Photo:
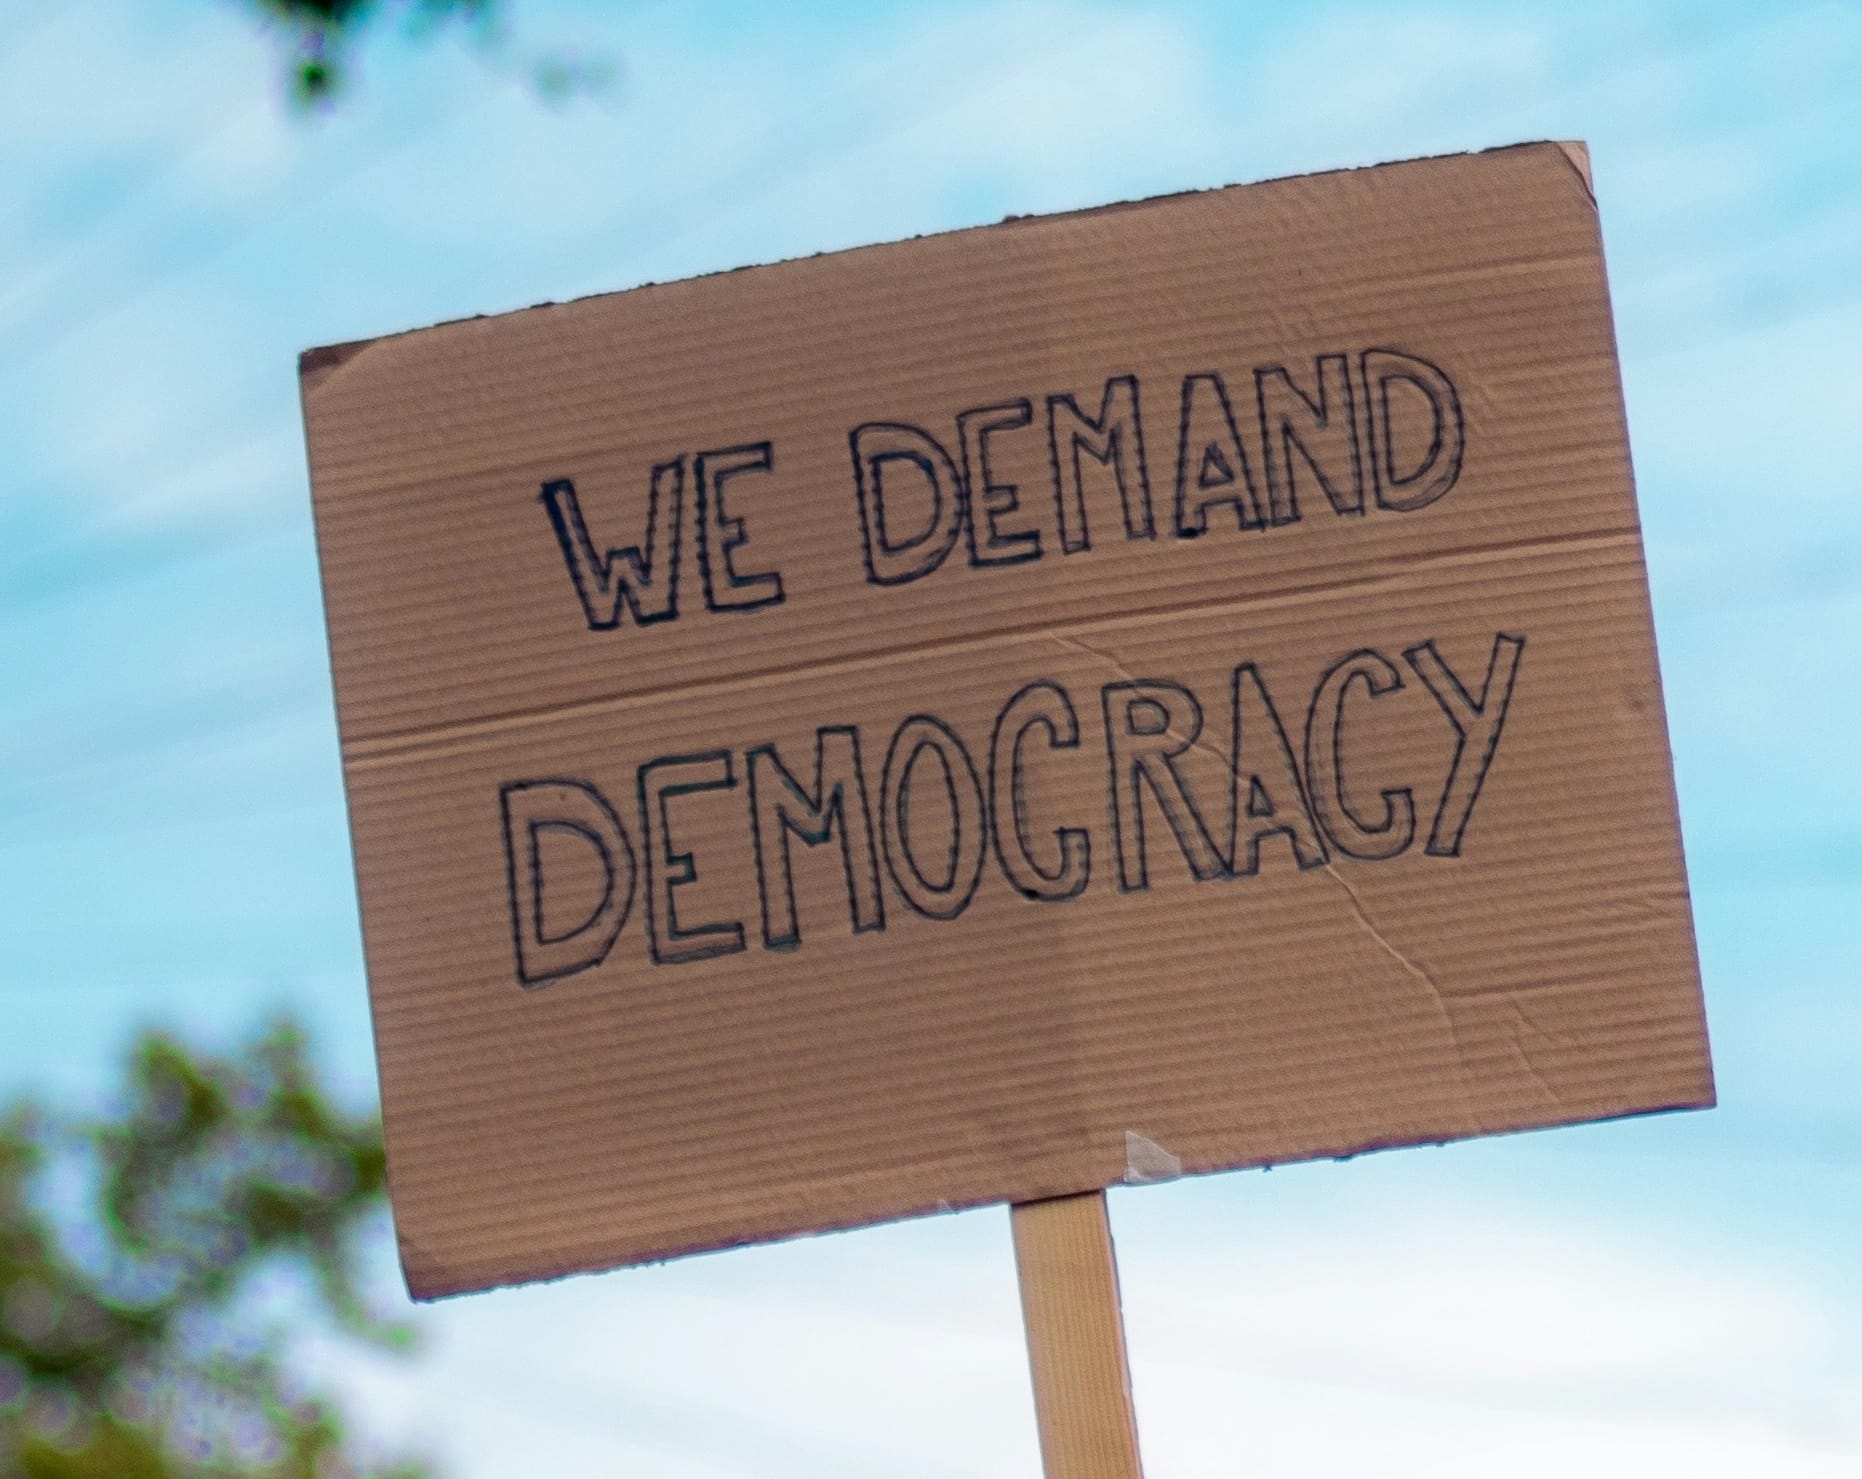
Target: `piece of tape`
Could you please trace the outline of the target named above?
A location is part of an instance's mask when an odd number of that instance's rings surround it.
[[[1126,1168],[1123,1180],[1128,1184],[1140,1184],[1172,1180],[1182,1176],[1182,1163],[1179,1157],[1170,1153],[1154,1141],[1134,1131],[1127,1130],[1125,1134],[1126,1150]]]

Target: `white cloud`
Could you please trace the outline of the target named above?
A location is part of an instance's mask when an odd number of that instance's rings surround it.
[[[1504,119],[1530,111],[1554,86],[1549,22],[1492,14],[1476,25],[1463,13],[1442,9],[1359,6],[1328,11],[1255,58],[1241,92],[1257,128],[1280,119],[1272,134],[1285,162],[1274,168],[1326,168],[1436,151],[1515,142]]]
[[[1097,203],[1133,177],[1168,172],[1194,176],[1220,154],[1207,123],[1220,76],[1181,20],[1162,11],[1036,3],[1011,3],[927,25],[901,39],[885,70],[890,77],[919,80],[903,88],[907,100],[931,106],[910,123],[905,140],[884,150],[902,179],[924,179],[936,192],[966,178],[987,180],[1023,211]]]
[[[1856,1316],[1759,1262],[1737,1265],[1577,1222],[1525,1224],[1486,1208],[1434,1208],[1301,1235],[1285,1229],[1220,1246],[1198,1225],[1125,1252],[1124,1287],[1148,1473],[1162,1479],[1342,1476],[1412,1479],[1671,1473],[1801,1479],[1852,1473],[1862,1458],[1862,1355],[1853,1336]],[[427,1434],[462,1479],[532,1471],[522,1456],[547,1443],[554,1475],[615,1472],[786,1475],[1025,1476],[1039,1471],[1006,1220],[998,1211],[466,1299],[423,1311],[433,1341],[427,1358],[405,1369],[373,1364],[361,1384],[379,1424]]]
[[[230,24],[230,16],[124,0],[92,0],[88,4],[55,7],[42,23],[23,22],[23,34],[0,60],[0,175],[9,181],[9,209],[0,225],[6,272],[0,284],[0,328],[39,322],[48,303],[63,313],[125,271],[135,271],[148,228],[185,214],[240,209],[256,184],[278,177],[294,144],[283,125],[273,51],[253,27]]]
[[[1413,1213],[1386,1219],[1374,1237],[1336,1233],[1248,1252],[1246,1280],[1234,1278],[1234,1260],[1213,1257],[1206,1246],[1164,1279],[1152,1327],[1159,1339],[1191,1348],[1220,1349],[1226,1331],[1247,1331],[1240,1351],[1294,1379],[1531,1404],[1547,1390],[1623,1391],[1631,1383],[1747,1386],[1755,1375],[1781,1363],[1799,1370],[1815,1356],[1821,1325],[1808,1301],[1781,1281],[1735,1279],[1719,1268],[1680,1261],[1669,1251],[1624,1246],[1578,1226],[1543,1227],[1492,1219],[1447,1222]]]

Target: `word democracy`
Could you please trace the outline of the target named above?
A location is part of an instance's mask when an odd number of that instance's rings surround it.
[[[1468,661],[1460,672],[1431,639],[1390,655],[1365,647],[1331,661],[1307,695],[1302,723],[1289,727],[1256,663],[1236,665],[1222,699],[1229,718],[1226,750],[1205,739],[1205,704],[1189,687],[1163,677],[1106,682],[1090,700],[1050,677],[1035,678],[1005,697],[987,732],[968,735],[931,711],[910,713],[878,736],[848,723],[819,726],[808,757],[768,743],[657,756],[635,767],[629,796],[586,779],[550,776],[506,782],[499,794],[517,980],[531,987],[600,966],[637,912],[652,965],[671,966],[747,951],[755,928],[766,951],[802,946],[794,877],[805,856],[834,843],[844,887],[846,927],[857,935],[886,929],[889,910],[935,921],[957,920],[971,905],[991,865],[1025,899],[1061,905],[1109,888],[1128,894],[1151,888],[1153,870],[1174,857],[1199,884],[1257,875],[1271,842],[1286,866],[1313,870],[1337,856],[1375,863],[1410,852],[1419,837],[1427,857],[1456,857],[1495,759],[1527,639],[1496,632],[1479,678]],[[736,793],[743,810],[739,860],[753,864],[760,919],[694,919],[679,899],[708,863],[682,826],[680,809],[699,793]],[[1389,763],[1388,720],[1400,705],[1421,703],[1445,725],[1446,767],[1432,786],[1366,786],[1366,759]],[[1075,784],[1042,785],[1043,768],[1088,745],[1102,752],[1105,789],[1095,798]],[[600,874],[592,908],[578,903],[566,925],[551,898],[566,857],[583,879]],[[1226,785],[1200,796],[1182,764],[1193,746],[1223,754]]]

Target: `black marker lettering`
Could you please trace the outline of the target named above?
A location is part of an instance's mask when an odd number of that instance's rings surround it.
[[[827,726],[816,731],[813,789],[803,789],[771,744],[750,749],[746,758],[751,820],[756,853],[764,943],[771,949],[793,948],[802,942],[796,912],[789,840],[791,832],[811,847],[824,844],[837,829],[854,934],[883,929],[884,920],[873,828],[857,728]]]
[[[699,877],[693,855],[676,849],[668,803],[677,797],[707,791],[733,789],[737,784],[730,750],[718,750],[696,755],[660,757],[639,767],[637,785],[643,825],[647,898],[646,920],[652,957],[656,964],[682,963],[743,951],[745,930],[740,922],[721,922],[685,927],[677,919],[675,891]]]
[[[736,553],[749,542],[744,521],[727,513],[726,484],[745,472],[769,471],[773,464],[771,443],[767,442],[701,453],[696,458],[697,499],[699,510],[699,560],[707,607],[712,611],[747,611],[782,602],[785,593],[780,575],[774,572],[749,573],[736,568]]]
[[[1343,353],[1317,357],[1318,400],[1310,399],[1279,366],[1256,370],[1257,401],[1272,522],[1279,526],[1300,519],[1295,480],[1298,463],[1302,458],[1336,514],[1358,515],[1364,512],[1363,474],[1349,361]]]
[[[1295,861],[1302,870],[1322,866],[1329,858],[1311,815],[1305,792],[1284,727],[1255,664],[1243,663],[1234,670],[1232,685],[1233,747],[1229,865],[1233,876],[1251,876],[1258,872],[1261,841],[1280,834],[1288,838]]]
[[[863,555],[869,583],[885,586],[902,585],[937,570],[953,549],[964,526],[963,480],[947,451],[934,437],[916,426],[875,422],[858,426],[849,434],[863,539]],[[920,479],[929,496],[929,512],[921,529],[905,539],[895,538],[895,528],[887,516],[888,496],[899,496],[889,480],[908,474]]]
[[[1188,375],[1183,381],[1175,491],[1175,520],[1177,537],[1188,538],[1207,534],[1209,509],[1224,504],[1233,505],[1241,529],[1264,529],[1267,521],[1247,452],[1239,434],[1224,381],[1218,373]]]
[[[986,820],[982,787],[973,762],[960,737],[942,720],[923,714],[910,716],[894,733],[885,762],[882,784],[882,841],[890,876],[909,906],[921,916],[942,920],[957,918],[968,905],[978,885],[984,861]],[[913,843],[913,814],[924,805],[924,793],[941,794],[951,827],[948,856],[927,876]],[[928,782],[923,773],[927,758],[933,761],[943,783]]]
[[[678,611],[678,579],[685,463],[682,457],[655,467],[651,475],[644,555],[637,545],[598,551],[587,526],[573,481],[565,479],[544,483],[540,494],[587,622],[592,631],[617,628],[624,607],[640,627],[675,618]]]
[[[631,910],[636,880],[636,861],[627,829],[597,787],[579,780],[541,779],[507,783],[500,790],[508,894],[518,983],[526,987],[539,986],[599,965],[610,951]],[[585,917],[563,928],[546,907],[546,881],[542,837],[553,830],[590,848],[604,873],[600,897]]]
[[[993,434],[1029,426],[1033,413],[1028,399],[1013,402],[963,411],[956,419],[964,466],[970,563],[974,566],[1011,564],[1040,558],[1040,534],[1031,528],[1005,533],[998,528],[998,520],[1019,510],[1019,486],[995,482],[991,469],[989,439]]]
[[[1499,744],[1526,638],[1500,633],[1495,637],[1479,698],[1472,697],[1430,640],[1404,650],[1405,659],[1433,696],[1457,732],[1456,747],[1425,850],[1434,856],[1458,856],[1467,825]]]
[[[1442,497],[1458,480],[1464,448],[1465,429],[1459,397],[1449,377],[1440,368],[1420,358],[1390,349],[1371,349],[1360,356],[1368,400],[1366,412],[1378,506],[1404,512],[1420,509]],[[1392,392],[1407,385],[1409,398],[1419,395],[1426,401],[1431,427],[1426,448],[1405,472],[1402,468],[1403,457],[1398,448]]]
[[[1205,881],[1225,875],[1225,865],[1176,763],[1197,741],[1204,721],[1200,705],[1188,688],[1160,679],[1107,684],[1101,692],[1110,776],[1110,813],[1119,865],[1119,886],[1125,893],[1149,888],[1143,788],[1149,786],[1196,880]]]
[[[1077,749],[1080,741],[1079,720],[1067,691],[1053,680],[1038,680],[1020,689],[998,715],[992,736],[990,756],[990,805],[995,853],[1007,879],[1024,897],[1054,901],[1070,899],[1085,891],[1090,877],[1091,842],[1085,829],[1059,826],[1054,831],[1058,859],[1052,869],[1044,868],[1035,853],[1028,808],[1025,743],[1033,730],[1044,729],[1050,749]]]
[[[1354,859],[1375,860],[1393,857],[1404,851],[1413,839],[1415,815],[1412,795],[1406,787],[1382,790],[1383,820],[1367,823],[1349,801],[1344,773],[1346,702],[1352,684],[1361,680],[1373,699],[1402,689],[1402,677],[1393,664],[1376,651],[1360,650],[1338,660],[1325,672],[1315,690],[1307,718],[1305,750],[1308,793],[1313,812],[1338,851]]]
[[[1062,549],[1070,555],[1091,548],[1090,529],[1085,505],[1082,454],[1113,470],[1127,538],[1153,538],[1155,533],[1151,494],[1140,414],[1139,384],[1136,376],[1128,375],[1106,381],[1097,418],[1088,417],[1069,393],[1047,397],[1048,442]]]

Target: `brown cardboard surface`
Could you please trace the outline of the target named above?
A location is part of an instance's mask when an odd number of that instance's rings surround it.
[[[397,1218],[409,1287],[429,1296],[957,1206],[1712,1102],[1711,1080],[1595,203],[1581,146],[1546,144],[1193,194],[928,238],[463,322],[304,356],[304,401]]]

